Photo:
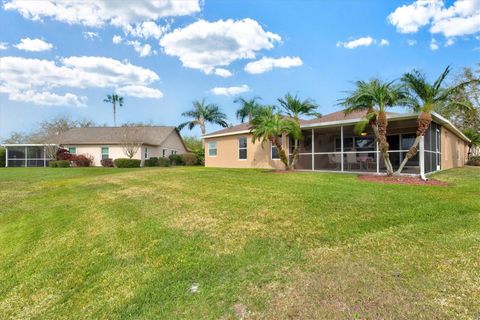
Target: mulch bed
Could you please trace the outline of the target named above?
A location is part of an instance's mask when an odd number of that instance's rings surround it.
[[[430,179],[426,181],[421,180],[419,177],[409,176],[399,176],[391,177],[380,175],[360,175],[358,178],[361,180],[372,182],[376,182],[390,184],[396,184],[417,185],[421,185],[444,186],[448,186],[448,183],[441,181]]]

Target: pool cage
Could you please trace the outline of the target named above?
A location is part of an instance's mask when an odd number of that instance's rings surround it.
[[[54,159],[56,150],[58,149],[58,146],[53,144],[5,144],[1,145],[5,148],[5,167],[47,167],[50,160]]]

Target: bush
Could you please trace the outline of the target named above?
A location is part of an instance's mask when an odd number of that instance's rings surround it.
[[[114,162],[115,167],[120,168],[139,168],[141,163],[141,160],[136,159],[122,158],[117,158],[119,159],[115,159]]]
[[[200,165],[204,165],[205,163],[205,150],[203,149],[197,149],[199,150],[195,150],[192,152],[196,155],[197,159],[197,164]]]
[[[175,154],[171,154],[169,157],[169,158],[171,165],[183,165],[186,163],[184,163],[182,158],[181,155]]]
[[[59,148],[56,152],[56,160],[65,160],[72,161],[75,156],[75,155],[70,154],[68,150],[63,148]]]
[[[56,161],[50,161],[49,163],[49,167],[56,168],[65,168],[70,167],[70,161],[66,160],[58,160]]]
[[[93,161],[93,157],[87,154],[85,155],[80,154],[82,155],[72,155],[71,160],[74,166],[77,167],[90,167]]]
[[[163,167],[169,167],[170,165],[170,160],[167,158],[162,157],[158,158],[158,166]]]
[[[0,167],[5,167],[5,162],[6,150],[4,148],[0,148]]]
[[[145,160],[144,166],[145,165],[147,167],[154,167],[159,165],[159,159],[156,157],[152,157],[150,158]]]
[[[112,159],[110,158],[106,158],[108,159],[102,159],[101,161],[101,165],[104,167],[114,167],[114,164]]]
[[[198,164],[198,160],[196,155],[193,153],[185,153],[181,155],[182,162],[186,165],[190,165],[189,166],[193,165],[197,165]]]
[[[469,165],[476,166],[480,166],[480,156],[471,156],[467,163]]]

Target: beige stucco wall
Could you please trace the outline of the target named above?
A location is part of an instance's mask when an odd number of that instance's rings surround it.
[[[212,167],[243,168],[253,168],[284,169],[283,163],[279,160],[272,160],[270,153],[270,143],[266,142],[263,145],[259,142],[252,143],[252,138],[250,134],[237,134],[239,135],[234,135],[205,139],[205,167]],[[247,137],[247,160],[242,160],[238,159],[238,140],[242,137]],[[211,158],[208,154],[208,142],[217,141],[217,156]],[[288,142],[284,138],[284,145],[286,151],[287,149]]]
[[[464,166],[467,160],[468,147],[466,142],[445,127],[441,127],[441,168],[442,170],[451,168]]]
[[[127,158],[124,152],[122,147],[119,145],[67,145],[63,146],[67,149],[70,147],[76,147],[76,155],[82,154],[86,155],[87,154],[93,157],[93,161],[92,166],[101,166],[101,147],[109,147],[109,157],[113,159],[122,158]],[[142,159],[143,156],[141,150],[138,150],[133,158],[136,159]]]

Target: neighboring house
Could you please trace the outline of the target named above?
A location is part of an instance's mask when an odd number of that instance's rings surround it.
[[[342,110],[311,120],[301,120],[301,126],[303,133],[303,140],[299,142],[300,153],[296,169],[303,170],[350,172],[365,172],[378,173],[385,172],[385,167],[372,132],[369,126],[359,135],[355,134],[354,126],[363,118],[365,112],[355,112],[345,116]],[[203,138],[205,142],[205,167],[257,168],[284,169],[284,165],[280,161],[276,148],[269,143],[252,142],[252,137],[248,123],[235,126],[207,134]],[[414,174],[428,173],[450,168],[462,166],[466,163],[469,140],[455,127],[446,119],[433,112],[433,121],[421,144],[419,153],[408,162],[403,172]],[[388,113],[388,139],[390,147],[389,155],[394,169],[398,167],[406,153],[415,139],[417,126],[416,121],[418,114],[402,114]],[[292,153],[293,143],[288,137],[283,137],[283,145],[288,154]]]
[[[146,126],[144,127],[101,127],[75,128],[61,134],[51,142],[64,148],[69,150],[71,154],[81,154],[93,156],[93,166],[101,166],[101,160],[109,158],[113,159],[122,158],[127,158],[127,154],[125,149],[129,146],[137,145],[138,149],[132,158],[142,160],[142,166],[145,159],[152,157],[167,157],[172,154],[182,154],[188,151],[176,127],[168,126]],[[6,149],[6,166],[12,167],[35,166],[44,166],[48,164],[47,149],[47,145],[38,145],[26,144],[20,145],[8,144],[4,145]]]

